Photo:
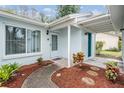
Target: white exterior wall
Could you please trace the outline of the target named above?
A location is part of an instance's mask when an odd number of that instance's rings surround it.
[[[80,51],[81,51],[81,45],[82,41],[81,38],[82,40],[81,36],[82,38],[81,34],[81,30],[79,29],[77,29],[73,27],[71,27],[71,55],[74,53],[76,53]]]
[[[17,21],[1,17],[0,18],[0,45],[0,65],[5,64],[12,63],[16,62],[22,65],[29,64],[36,62],[36,59],[42,56],[44,60],[47,60],[51,58],[51,36],[52,30],[47,36],[47,29],[43,27],[25,23],[26,22]],[[41,32],[41,52],[39,53],[26,54],[17,55],[5,56],[5,24],[8,25],[20,27],[33,30],[40,30]],[[87,54],[88,56],[88,37],[89,36],[85,35],[86,30],[74,27],[75,26],[71,26],[71,57],[72,59],[72,54],[77,52],[82,51],[85,53],[86,57],[85,59],[88,59]],[[61,57],[67,58],[68,56],[68,40],[67,27],[65,27],[65,28],[54,31],[57,32],[59,37],[58,48],[58,56]],[[95,51],[94,43],[95,39],[94,40],[94,35],[92,32],[92,56],[90,57],[94,57]]]
[[[96,41],[103,41],[104,42],[103,49],[104,50],[112,48],[118,48],[118,37],[116,36],[111,35],[102,33],[98,33],[97,35],[96,33]]]
[[[22,65],[25,64],[29,64],[35,62],[36,62],[36,60],[37,58],[42,56],[42,54],[44,59],[45,59],[49,58],[49,53],[48,55],[49,51],[49,47],[48,49],[49,42],[47,42],[46,29],[43,27],[36,26],[29,24],[27,24],[23,22],[16,21],[9,19],[0,17],[0,65],[5,64],[16,62]],[[5,56],[5,24],[14,26],[21,27],[33,30],[40,30],[41,32],[41,44],[42,42],[41,47],[41,52],[36,54],[29,54],[31,55],[27,54],[19,55],[14,57],[13,55],[11,56]]]
[[[85,60],[95,57],[95,45],[96,39],[95,41],[96,34],[91,32],[91,31],[86,30],[82,29],[82,51],[84,51],[85,55]],[[88,57],[88,35],[85,35],[86,32],[88,32],[92,33],[92,37],[91,48],[91,57]]]
[[[71,32],[71,55],[74,53],[81,51],[84,52],[85,56],[85,60],[95,57],[95,33],[92,33],[91,31],[92,35],[92,43],[91,46],[92,44],[91,48],[93,48],[91,50],[92,54],[91,52],[91,57],[88,57],[88,35],[85,35],[86,32],[89,32],[88,30],[81,29],[77,28],[77,29],[73,27],[70,29],[72,29]]]
[[[59,53],[60,57],[67,58],[68,56],[68,42],[67,38],[68,40],[67,28],[64,29],[60,31],[60,35],[58,36],[60,36],[59,45],[59,50],[60,48]]]

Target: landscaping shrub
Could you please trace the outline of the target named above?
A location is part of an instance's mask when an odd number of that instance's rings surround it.
[[[43,61],[43,58],[41,57],[37,59],[38,64],[41,65]]]
[[[108,51],[118,52],[119,50],[119,49],[114,47],[109,49],[105,50]]]
[[[118,42],[118,48],[120,52],[122,48],[122,38],[120,36]]]
[[[118,67],[117,62],[112,62],[114,61],[105,63],[106,65],[106,72],[105,70],[106,77],[107,79],[113,81],[111,82],[115,82],[117,80],[119,72],[119,68]]]
[[[96,44],[96,54],[99,55],[101,50],[102,50],[104,42],[100,41],[97,41]]]
[[[77,54],[73,54],[73,63],[79,63],[83,62],[84,58],[84,53],[82,52],[78,52]]]
[[[0,82],[3,83],[10,79],[13,73],[19,69],[19,65],[16,63],[12,64],[6,64],[1,66],[0,69]]]

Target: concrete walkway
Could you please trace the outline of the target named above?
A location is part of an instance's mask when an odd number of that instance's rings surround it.
[[[119,64],[117,65],[122,66],[122,61],[114,59],[109,58],[95,57],[94,58],[87,60],[83,63],[85,63],[93,65],[104,68],[106,67],[105,63],[111,61],[119,62],[117,63]]]
[[[30,75],[29,76],[24,82],[22,86],[22,88],[57,88],[57,86],[51,81],[51,77],[52,73],[53,73],[59,69],[60,69],[67,66],[67,59],[62,59],[60,60],[56,60],[56,61],[54,60],[55,63],[48,66],[43,67],[38,69],[38,70],[35,71]],[[84,63],[90,64],[93,65],[100,67],[101,67],[105,68],[105,64],[103,63],[110,61],[115,61],[121,63],[121,61],[107,58],[102,58],[96,57],[85,61]]]
[[[54,61],[56,63],[52,64],[51,64],[47,66],[40,68],[39,69],[35,71],[30,75],[29,76],[24,82],[22,86],[22,88],[57,88],[57,86],[51,81],[51,77],[52,73],[63,67],[65,67],[65,66],[67,63],[65,59],[60,60],[56,61],[58,62]]]

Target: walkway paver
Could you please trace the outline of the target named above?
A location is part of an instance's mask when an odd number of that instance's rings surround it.
[[[54,60],[55,63],[45,67],[40,68],[32,73],[24,82],[22,86],[22,88],[57,88],[57,84],[56,86],[51,80],[51,77],[52,73],[53,73],[59,69],[63,68],[61,67],[66,67],[67,65],[67,59],[63,59],[55,61]],[[101,67],[105,68],[105,64],[103,63],[110,61],[116,61],[120,63],[121,63],[121,61],[112,59],[104,58],[95,57],[95,58],[88,60],[87,60],[83,63],[85,63],[93,65],[100,67]]]
[[[22,88],[57,88],[57,86],[51,81],[51,77],[52,73],[65,66],[67,62],[64,60],[60,60],[60,61],[53,63],[55,64],[49,64],[51,65],[40,68],[32,73],[24,82],[22,86]]]

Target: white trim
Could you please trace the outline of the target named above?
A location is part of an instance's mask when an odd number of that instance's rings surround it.
[[[17,27],[21,27],[21,26],[11,24],[7,24],[4,22],[3,21],[2,26],[4,29],[3,34],[4,32],[3,38],[4,36],[4,42],[3,43],[4,47],[3,52],[3,59],[9,59],[18,58],[31,56],[40,55],[42,54],[42,47],[40,48],[40,52],[28,53],[27,52],[27,30],[30,28],[23,27],[21,28],[24,28],[26,32],[26,47],[25,45],[26,49],[25,53],[14,54],[6,55],[6,30],[5,26],[7,25]],[[38,29],[38,32],[39,30],[42,35],[42,31]],[[39,41],[42,41],[42,37],[40,38],[41,40]],[[29,29],[32,30],[33,32],[34,28],[33,30],[31,29]],[[37,29],[35,29],[35,30],[36,30]],[[42,44],[42,43],[41,42],[41,44]],[[41,45],[40,44],[40,46],[41,46]]]
[[[75,19],[73,18],[68,15],[67,16],[59,18],[60,19],[57,19],[54,21],[48,24],[50,25],[47,26],[52,27],[58,24],[68,21],[72,19]]]
[[[34,20],[32,19],[27,17],[21,16],[14,14],[9,13],[2,11],[0,11],[0,16],[10,18],[16,20],[21,21],[35,25],[44,26],[45,26],[46,28],[47,24],[40,22],[42,21]]]
[[[53,59],[59,57],[60,57],[59,54],[59,34],[55,32],[51,32],[50,35],[50,58]],[[57,37],[57,50],[52,50],[52,35],[56,35]],[[53,56],[54,52],[57,52],[57,56]]]
[[[96,16],[83,20],[79,21],[78,24],[81,24],[92,21],[102,18],[110,17],[110,14],[106,14],[102,15]]]
[[[106,23],[107,21],[107,23],[112,21],[109,20],[104,20],[104,21],[92,23],[85,25],[83,26],[86,27],[97,25],[101,23]]]
[[[71,46],[70,48],[71,38],[71,27],[72,26],[68,25],[68,67],[72,66],[71,65],[71,48],[70,50]]]
[[[36,52],[38,53],[26,53],[18,54],[6,55],[2,58],[4,59],[12,59],[21,58],[33,56],[42,55],[42,53],[40,52]]]

